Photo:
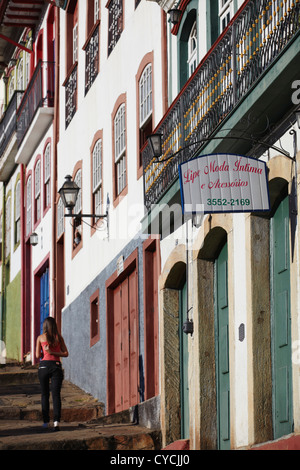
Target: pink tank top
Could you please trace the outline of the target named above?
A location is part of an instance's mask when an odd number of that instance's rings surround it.
[[[45,346],[49,344],[46,342],[42,342],[41,344],[43,352],[43,359],[41,360],[50,361],[60,361],[60,357],[58,356],[53,355],[49,354],[49,352],[45,350]],[[59,352],[61,349],[60,344],[58,341],[57,345],[50,347],[50,350],[55,352]]]

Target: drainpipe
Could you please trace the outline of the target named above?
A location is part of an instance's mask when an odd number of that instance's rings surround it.
[[[25,260],[25,212],[24,193],[25,189],[24,182],[24,176],[25,169],[23,164],[21,164],[20,169],[20,174],[21,198],[20,205],[21,209],[20,213],[21,219],[20,221],[21,225],[21,282],[21,356],[24,360],[24,355],[26,354],[24,340],[26,327],[25,322],[25,275],[26,271]]]
[[[61,322],[60,315],[58,316],[56,297],[57,295],[57,287],[56,283],[57,275],[57,248],[56,237],[57,215],[57,147],[59,139],[59,85],[60,45],[60,10],[57,6],[55,9],[55,65],[54,63],[55,71],[55,86],[54,109],[53,134],[53,159],[52,190],[52,305],[53,315],[56,320],[60,331],[61,327]]]
[[[4,325],[5,303],[5,203],[6,185],[4,181],[3,183],[3,187],[2,208],[2,249],[1,247],[2,253],[1,252],[2,262],[2,267],[1,290],[1,312],[0,333],[0,338],[3,342],[5,340],[4,335]]]

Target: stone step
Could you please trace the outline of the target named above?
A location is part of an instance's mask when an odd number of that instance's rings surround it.
[[[116,451],[161,450],[161,439],[160,432],[151,430],[135,425],[115,425],[105,426],[89,425],[73,423],[61,423],[60,432],[46,431],[42,431],[39,423],[26,423],[23,421],[19,421],[17,427],[13,421],[5,422],[0,422],[0,450],[101,450],[114,451],[114,456]],[[105,456],[101,456],[101,462],[103,465]]]
[[[25,368],[13,366],[0,369],[0,450],[99,450],[157,450],[161,448],[161,432],[157,426],[157,417],[153,411],[156,407],[155,401],[158,397],[116,414],[105,416],[105,409],[104,404],[68,381],[64,380],[61,393],[62,401],[62,417],[60,425],[61,431],[57,433],[50,429],[46,432],[42,430],[41,400],[40,389],[36,367]],[[156,421],[156,425],[152,426],[150,422],[153,417]],[[52,401],[50,397],[50,415],[52,408]]]
[[[15,420],[38,421],[42,420],[40,386],[38,376],[37,366],[22,367],[15,365],[8,365],[0,369],[0,420]],[[67,381],[64,380],[61,393],[62,399],[62,419],[66,422],[85,422],[94,419],[100,418],[104,413],[104,405],[89,394]],[[50,396],[50,411],[52,408],[52,401]]]

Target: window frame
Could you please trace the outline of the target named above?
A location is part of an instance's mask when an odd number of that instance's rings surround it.
[[[154,55],[153,50],[145,55],[141,62],[138,70],[136,76],[137,109],[137,180],[142,176],[143,172],[142,155],[141,151],[147,139],[148,135],[152,133],[153,129],[154,115],[154,82],[153,78],[154,68],[153,61],[154,63]],[[151,66],[151,110],[143,120],[141,117],[141,81],[145,72]]]
[[[38,225],[41,220],[42,202],[41,181],[41,158],[42,157],[38,156],[35,163],[34,168],[34,228]],[[37,174],[37,170],[39,170],[39,174]]]
[[[100,292],[99,287],[92,295],[90,298],[90,347],[94,346],[100,339]]]
[[[121,36],[124,29],[124,0],[109,0],[106,6],[108,9],[108,57],[109,57],[119,40]],[[119,5],[119,12],[115,11]]]
[[[234,15],[234,4],[233,0],[225,0],[219,0],[219,33],[220,35],[224,31]],[[223,25],[224,19],[226,24]],[[224,1],[224,4],[222,5],[222,1]],[[229,18],[228,20],[228,16],[229,14]]]
[[[197,21],[196,19],[191,29],[190,34],[188,40],[188,73],[189,79],[197,67],[198,61],[198,34]],[[195,40],[196,45],[195,48],[192,48],[192,44]]]
[[[178,94],[190,78],[189,49],[189,41],[196,22],[197,40],[197,47],[196,68],[199,63],[199,46],[198,42],[199,20],[198,3],[194,0],[192,0],[184,12],[179,26],[178,27],[178,34],[177,32],[178,41],[177,45],[178,49],[179,64],[178,71]]]
[[[56,231],[56,236],[58,241],[60,238],[64,233],[64,227],[65,229],[64,220],[64,213],[65,213],[63,201],[62,201],[61,197],[59,197],[57,203],[57,212]]]
[[[24,62],[23,57],[21,54],[19,57],[18,63],[16,67],[17,78],[17,82],[16,86],[18,91],[23,91],[24,89]]]
[[[44,214],[50,208],[51,204],[51,142],[52,141],[48,140],[45,145],[43,155],[43,177],[44,175],[43,182],[43,199],[44,203],[43,204]],[[48,162],[47,164],[47,160],[48,158]]]
[[[74,217],[72,220],[72,258],[79,252],[83,245],[83,223],[81,218]],[[77,199],[76,204],[73,210],[73,214],[82,214],[82,197],[83,193],[82,188],[83,177],[82,166],[82,161],[79,161],[75,166],[72,179],[80,188]],[[75,243],[75,238],[78,233],[80,237],[78,243]],[[80,175],[80,180],[78,179]]]
[[[116,194],[118,197],[126,186],[126,137],[125,114],[125,105],[123,102],[120,106],[116,114],[114,121],[115,143],[115,155],[116,177],[115,183],[116,185]]]
[[[113,147],[113,157],[112,161],[113,167],[113,203],[115,208],[119,203],[121,198],[127,194],[128,190],[128,182],[127,159],[127,111],[126,92],[120,96],[116,102],[112,115],[112,125]],[[116,119],[121,111],[121,109],[124,109],[123,117],[124,125],[124,132],[121,133],[124,135],[124,145],[121,147],[119,147],[119,139],[120,133],[116,134],[116,126]],[[118,182],[120,176],[120,172],[118,166],[121,167],[122,173],[124,177],[124,184],[122,187],[121,191],[119,191]],[[118,146],[121,150],[117,150]]]
[[[99,19],[100,21],[100,12],[101,14],[100,7],[100,0],[94,0],[94,24],[96,24]]]
[[[12,196],[11,191],[9,191],[6,197],[5,204],[5,251],[4,256],[6,260],[10,258],[11,252],[11,222],[12,216],[11,212]]]
[[[29,237],[32,232],[32,172],[30,171],[27,176],[26,181],[26,187],[25,185],[26,191],[26,239]],[[29,191],[30,189],[30,193],[29,195]]]
[[[92,144],[90,148],[91,162],[91,210],[93,214],[102,214],[103,206],[103,131],[101,130],[96,132]],[[100,150],[100,155],[98,152],[98,159],[100,159],[100,162],[98,162],[98,171],[97,169],[98,176],[95,181],[95,152]],[[93,221],[93,225],[91,228],[91,235],[96,231],[95,227],[100,219],[94,216]],[[97,197],[100,193],[100,203],[97,204]],[[100,149],[98,148],[100,144]]]
[[[76,51],[74,49],[74,27],[77,23],[77,58],[78,56],[79,37],[78,26],[79,4],[79,0],[70,0],[67,7],[66,12],[66,27],[65,31],[66,45],[66,56],[65,54],[66,62],[66,78],[64,83],[66,82],[72,71],[77,63],[78,60],[74,61],[74,56],[76,55]]]
[[[18,175],[15,185],[14,198],[14,241],[15,249],[19,246],[21,238],[21,186],[20,175]]]

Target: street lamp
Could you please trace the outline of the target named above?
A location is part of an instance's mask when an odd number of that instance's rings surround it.
[[[35,246],[38,244],[38,234],[35,232],[33,232],[30,236],[30,245]]]
[[[154,157],[159,158],[162,154],[162,135],[160,134],[152,134],[148,136],[148,140]]]
[[[182,12],[181,10],[177,9],[172,9],[168,11],[168,12],[170,16],[170,20],[173,25],[177,25],[179,22]]]
[[[76,204],[77,199],[80,189],[78,185],[73,181],[71,176],[67,175],[65,178],[65,182],[58,192],[59,193],[63,203],[68,212],[64,217],[73,217],[77,219],[85,218],[86,217],[98,219],[108,218],[109,202],[109,197],[107,194],[107,206],[105,214],[73,214],[72,212]]]
[[[68,212],[68,215],[72,215],[72,211],[76,204],[76,202],[80,189],[77,184],[73,181],[70,175],[65,176],[65,182],[59,191],[58,191],[61,197],[63,203]]]

